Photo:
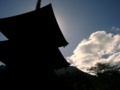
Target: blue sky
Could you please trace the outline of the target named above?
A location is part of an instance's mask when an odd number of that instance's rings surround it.
[[[80,69],[81,67],[85,67],[85,68],[93,66],[95,63],[100,62],[109,62],[111,65],[116,64],[120,64],[120,34],[120,4],[120,0],[42,0],[41,6],[43,7],[44,6],[52,2],[52,6],[57,20],[63,34],[66,39],[69,43],[69,44],[66,48],[61,47],[60,50],[65,58],[68,59],[66,60],[72,64],[70,65],[74,65]],[[3,18],[12,16],[28,12],[34,10],[36,5],[37,0],[0,0],[0,18]],[[5,39],[0,33],[0,40],[5,40]]]

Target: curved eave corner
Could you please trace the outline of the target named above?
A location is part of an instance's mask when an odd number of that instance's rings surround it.
[[[49,5],[47,5],[51,10],[53,15],[55,19],[55,21],[59,29],[63,39],[64,39],[64,44],[57,46],[60,47],[64,47],[68,45],[69,44],[66,40],[60,28],[55,16],[52,6],[51,2]]]

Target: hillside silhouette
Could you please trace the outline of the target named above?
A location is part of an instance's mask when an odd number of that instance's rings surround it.
[[[57,75],[64,74],[67,72],[72,72],[70,73],[77,71],[81,73],[85,74],[89,76],[94,76],[90,74],[82,71],[82,70],[79,69],[74,66],[68,66],[67,68],[63,68],[56,70],[54,70]]]
[[[65,69],[66,68],[59,69],[56,72],[61,82],[62,83],[66,86],[73,89],[74,90],[120,90],[120,86],[119,88],[120,82],[120,74],[119,67],[116,66],[118,65],[110,66],[109,65],[109,64],[100,63],[95,65],[99,65],[94,67],[97,67],[95,68],[91,67],[89,70],[95,71],[94,73],[98,72],[96,77],[96,75],[91,75],[81,71],[82,70],[78,70],[76,67],[72,66],[69,66],[69,67]],[[99,69],[102,71],[104,70],[104,72],[100,72]]]
[[[5,65],[0,65],[0,71],[6,70],[5,69],[6,66]]]

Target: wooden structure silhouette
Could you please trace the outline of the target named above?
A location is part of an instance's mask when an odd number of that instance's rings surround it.
[[[38,0],[37,7],[36,5],[36,10],[22,14],[10,17],[0,19],[0,30],[9,40],[0,42],[1,50],[0,57],[0,61],[1,61],[6,64],[6,68],[2,74],[1,75],[2,79],[1,80],[1,86],[5,88],[6,86],[10,84],[10,88],[14,89],[18,89],[13,86],[15,86],[19,87],[19,89],[31,87],[30,88],[36,89],[39,87],[43,87],[44,89],[49,85],[51,89],[55,90],[59,90],[61,84],[60,84],[54,71],[54,69],[58,69],[69,66],[70,65],[64,58],[59,50],[59,47],[66,46],[68,45],[68,43],[65,39],[58,25],[52,8],[52,4],[49,4],[44,7],[40,8],[38,8],[40,5],[41,0]],[[58,84],[58,88],[55,88],[55,84],[57,86]],[[17,82],[21,82],[20,84]],[[28,83],[28,85],[25,84]],[[32,84],[36,83],[35,84],[35,85]]]

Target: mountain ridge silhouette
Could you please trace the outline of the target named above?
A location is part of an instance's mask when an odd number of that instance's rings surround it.
[[[79,71],[80,73],[84,73],[86,75],[91,76],[95,76],[88,73],[84,72],[76,67],[74,66],[69,66],[65,69],[66,68],[57,69],[59,70],[54,70],[57,75],[64,74],[68,71],[69,72]]]

